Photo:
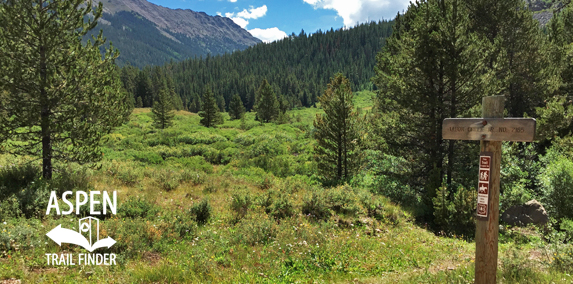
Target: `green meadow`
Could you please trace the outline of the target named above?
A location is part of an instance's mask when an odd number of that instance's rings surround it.
[[[254,120],[254,113],[248,112],[243,120],[229,121],[226,113],[225,123],[215,128],[200,127],[198,114],[181,111],[176,112],[173,126],[164,130],[154,129],[149,109],[135,109],[129,121],[107,136],[101,163],[91,167],[57,163],[54,180],[48,182],[41,179],[39,162],[26,157],[0,156],[0,183],[1,200],[0,215],[0,279],[21,279],[23,283],[348,283],[473,283],[475,244],[465,236],[445,236],[430,231],[424,225],[415,222],[415,210],[402,207],[374,190],[367,170],[349,184],[325,189],[317,180],[313,155],[312,120],[321,108],[306,108],[287,112],[291,122],[283,124],[262,124]],[[77,229],[78,219],[89,215],[89,206],[83,206],[80,215],[45,215],[51,190],[59,193],[76,190],[117,192],[117,214],[100,215],[100,239],[109,236],[118,242],[111,247],[99,249],[94,253],[116,253],[118,265],[108,266],[74,265],[48,265],[46,254],[78,254],[87,252],[75,245],[65,244],[61,247],[44,235],[59,224],[66,228]],[[501,283],[571,283],[572,246],[556,247],[547,243],[543,232],[533,228],[504,228],[500,237],[500,256],[498,266],[498,278]],[[360,92],[354,104],[366,112],[372,107],[372,92]],[[62,211],[68,208],[60,201]]]

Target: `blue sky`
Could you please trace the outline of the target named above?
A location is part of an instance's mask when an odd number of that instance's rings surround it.
[[[351,27],[359,23],[384,19],[393,19],[397,13],[405,11],[410,0],[281,0],[155,0],[148,0],[149,2],[174,9],[190,9],[194,11],[204,12],[210,15],[219,15],[229,17],[256,37],[268,42],[282,38],[293,33],[299,34],[302,29],[307,33],[313,33],[319,29],[324,30],[336,29],[344,27]]]

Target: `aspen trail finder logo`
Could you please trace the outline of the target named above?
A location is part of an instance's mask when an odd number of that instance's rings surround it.
[[[93,217],[79,218],[78,231],[64,228],[59,225],[47,233],[46,235],[60,246],[64,243],[74,244],[84,248],[91,253],[95,250],[101,248],[109,248],[117,242],[110,237],[100,239],[100,219]],[[48,265],[88,265],[116,265],[116,254],[80,254],[75,259],[73,254],[46,254]],[[91,191],[89,197],[89,201],[90,215],[106,215],[108,206],[112,214],[116,215],[117,195],[114,190],[112,200],[107,192]],[[46,212],[48,216],[53,208],[58,215],[65,215],[72,214],[74,210],[74,206],[67,198],[72,192],[67,190],[62,196],[62,201],[69,206],[69,210],[60,212],[56,191],[52,191]],[[88,204],[88,194],[82,191],[76,191],[75,215],[79,215],[81,206]],[[96,204],[102,204],[103,212],[94,210]],[[96,196],[102,194],[103,204],[95,198]]]

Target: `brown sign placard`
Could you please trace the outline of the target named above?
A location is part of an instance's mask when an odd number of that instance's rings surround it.
[[[487,220],[490,203],[489,191],[491,183],[491,168],[493,156],[493,153],[489,152],[481,152],[479,159],[478,191],[477,202],[477,210],[476,214],[478,218]]]
[[[532,142],[535,138],[536,120],[532,118],[449,118],[443,120],[442,131],[442,138],[454,140],[473,140],[496,141]]]

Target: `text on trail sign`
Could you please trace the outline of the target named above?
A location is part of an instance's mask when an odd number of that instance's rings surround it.
[[[533,141],[535,136],[536,120],[532,118],[449,118],[443,120],[442,129],[442,135],[443,139],[462,140],[506,141],[510,141],[529,142]]]
[[[489,198],[489,192],[491,177],[492,153],[486,152],[480,153],[479,164],[478,190],[477,207],[477,216],[483,218],[488,218]]]

